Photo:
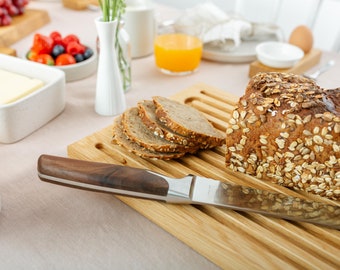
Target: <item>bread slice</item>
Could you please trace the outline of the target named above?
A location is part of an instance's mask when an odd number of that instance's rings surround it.
[[[122,120],[122,116],[118,116],[120,117],[115,118],[113,125],[113,138],[112,142],[117,144],[123,147],[129,151],[130,152],[138,156],[143,158],[147,158],[159,160],[169,160],[179,158],[185,155],[187,153],[183,152],[174,152],[170,153],[162,152],[156,152],[148,150],[134,142],[128,139],[128,137],[124,134],[123,129]]]
[[[153,99],[156,109],[155,113],[158,119],[166,126],[174,132],[187,137],[191,139],[189,140],[194,140],[201,145],[201,148],[206,148],[223,145],[225,142],[225,135],[216,129],[212,125],[203,114],[196,109],[190,106],[186,105],[174,100],[159,96],[154,96]]]
[[[188,152],[192,153],[197,151],[198,147],[192,147],[180,144],[175,143],[155,135],[152,130],[147,127],[139,116],[137,107],[133,107],[128,109],[123,113],[122,118],[123,131],[128,138],[136,143],[141,146],[147,149],[152,151],[163,152]]]
[[[155,112],[156,108],[152,100],[146,100],[138,102],[138,109],[139,115],[144,123],[149,129],[153,131],[153,134],[160,137],[175,143],[184,145],[189,146],[195,146],[199,144],[196,141],[185,136],[183,136],[174,132],[162,123],[156,116]]]

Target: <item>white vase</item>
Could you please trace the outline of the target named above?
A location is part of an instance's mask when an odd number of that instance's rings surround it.
[[[120,114],[126,109],[126,102],[122,82],[119,68],[115,48],[115,42],[117,26],[117,20],[105,22],[100,18],[95,19],[95,23],[99,40],[100,40],[100,50],[98,62],[95,104],[95,110],[99,115],[112,116]]]

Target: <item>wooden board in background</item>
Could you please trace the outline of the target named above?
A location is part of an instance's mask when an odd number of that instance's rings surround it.
[[[62,0],[62,1],[64,7],[76,10],[81,10],[88,9],[90,5],[97,6],[99,6],[99,4],[98,0]]]
[[[16,50],[11,48],[5,47],[0,47],[0,53],[3,54],[14,56],[17,56]]]
[[[19,16],[15,16],[10,26],[0,26],[0,47],[8,47],[28,35],[35,31],[46,24],[50,22],[50,18],[48,12],[44,10],[26,9],[24,14]]]
[[[256,73],[261,72],[273,72],[271,71],[290,73],[301,74],[319,63],[321,56],[321,50],[317,49],[312,49],[309,53],[305,55],[303,59],[294,66],[292,68],[284,69],[280,69],[269,67],[264,65],[258,61],[255,61],[250,64],[249,71],[249,77],[253,77]]]
[[[339,269],[340,231],[300,222],[290,222],[285,220],[266,217],[258,214],[245,213],[209,206],[173,205],[160,202],[126,197],[116,196],[121,200],[158,225],[219,266],[225,269]],[[259,180],[244,174],[233,172],[225,167],[224,146],[211,150],[206,150],[194,155],[188,155],[178,160],[166,161],[149,160],[140,158],[130,153],[123,148],[111,143],[113,126],[109,126],[68,146],[68,155],[72,158],[104,162],[148,169],[174,177],[181,177],[190,173],[250,186],[267,190],[271,190],[300,197],[306,197],[340,206],[339,203],[293,191],[277,185]],[[171,98],[192,106],[202,111],[217,128],[224,132],[231,112],[238,98],[213,87],[203,84],[198,84],[180,92]]]

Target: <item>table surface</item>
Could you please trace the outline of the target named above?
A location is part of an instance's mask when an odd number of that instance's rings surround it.
[[[63,113],[21,141],[11,144],[0,144],[0,192],[2,207],[0,214],[0,269],[194,269],[217,269],[218,267],[162,229],[111,195],[82,191],[41,182],[37,177],[36,162],[41,154],[67,156],[66,149],[68,145],[111,124],[114,117],[99,116],[94,110],[94,100],[96,81],[96,73],[88,78],[66,84],[66,107]],[[179,77],[168,76],[160,73],[155,67],[153,55],[138,59],[132,59],[132,89],[126,94],[127,106],[134,106],[140,99],[149,99],[154,95],[170,96],[198,82],[202,82],[239,96],[242,95],[248,82],[248,64],[237,64],[203,61],[198,71],[191,75]],[[96,38],[94,19],[100,15],[99,11],[76,11],[64,8],[60,2],[38,2],[32,1],[28,7],[48,10],[52,21],[37,31],[44,34],[57,30],[64,34],[77,33],[84,43],[94,47]],[[337,60],[336,66],[319,78],[318,83],[325,88],[335,88],[340,86],[340,55],[324,51],[320,65],[332,58]],[[23,55],[32,41],[33,33],[12,46],[19,55]],[[164,6],[156,6],[158,16],[162,19],[170,19],[177,15],[177,11]]]

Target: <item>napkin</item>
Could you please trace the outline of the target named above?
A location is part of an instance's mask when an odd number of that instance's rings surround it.
[[[194,35],[199,36],[203,42],[205,46],[214,47],[224,51],[234,51],[241,45],[242,41],[253,40],[267,40],[269,39],[282,40],[282,31],[275,25],[264,23],[252,23],[239,16],[228,14],[211,2],[206,2],[185,10],[174,22],[174,28],[179,31]]]

